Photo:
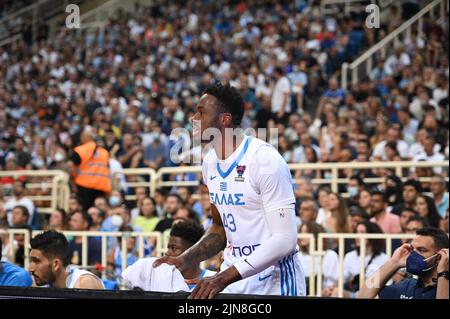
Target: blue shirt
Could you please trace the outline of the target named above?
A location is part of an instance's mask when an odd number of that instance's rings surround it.
[[[0,269],[0,286],[17,286],[28,287],[32,285],[32,279],[30,274],[24,269],[8,262],[1,262]]]
[[[445,194],[444,194],[442,199],[440,203],[437,205],[436,206],[438,210],[439,215],[443,218],[445,217],[446,212],[449,207],[449,194],[447,193]]]
[[[436,299],[437,284],[424,287],[422,281],[411,278],[402,281],[396,284],[383,288],[379,293],[379,298],[382,299]]]

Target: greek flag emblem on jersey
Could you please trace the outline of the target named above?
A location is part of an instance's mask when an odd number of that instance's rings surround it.
[[[227,190],[227,183],[225,182],[220,182],[220,191],[222,191],[226,192]]]

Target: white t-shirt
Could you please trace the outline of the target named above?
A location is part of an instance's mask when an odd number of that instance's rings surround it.
[[[126,285],[130,288],[139,288],[145,291],[174,292],[183,291],[189,291],[189,288],[185,282],[181,272],[174,266],[167,264],[162,264],[156,268],[153,267],[153,262],[158,258],[152,257],[140,259],[133,264],[127,267],[123,273],[123,278]]]
[[[319,208],[318,213],[316,219],[316,223],[321,224],[319,225],[325,226],[325,224],[327,217],[325,210],[323,208]]]
[[[307,163],[306,155],[303,146],[300,146],[293,149],[293,155],[292,159],[294,163]],[[317,145],[313,144],[311,144],[311,146],[315,152],[318,159],[320,156],[320,149]]]
[[[28,198],[24,197],[17,201],[15,197],[11,197],[13,198],[8,199],[4,205],[4,209],[7,213],[8,224],[12,226],[12,210],[17,206],[24,206],[28,209],[29,215],[28,223],[30,226],[33,219],[34,211],[35,207],[33,202]]]
[[[384,65],[384,70],[386,74],[390,76],[399,73],[400,71],[403,67],[411,64],[411,60],[407,53],[402,53],[399,58],[394,54],[389,57],[386,61]]]
[[[387,142],[388,141],[384,140],[376,145],[373,152],[373,157],[381,157],[382,160],[387,160],[385,149]],[[399,140],[398,142],[397,140],[397,149],[399,153],[402,158],[407,158],[408,156],[409,148],[408,144],[404,141],[403,140]]]
[[[445,161],[445,157],[443,154],[436,152],[435,151],[433,155],[429,156],[424,152],[418,154],[413,158],[413,162],[425,161],[426,162],[438,162]],[[442,167],[433,167],[433,172],[437,174],[441,174],[442,172]],[[410,171],[414,172],[415,171],[415,167],[411,167]]]
[[[408,158],[412,159],[416,156],[419,155],[424,152],[424,149],[422,144],[418,142],[416,142],[412,144],[409,149],[409,153]],[[434,152],[436,153],[440,151],[441,150],[441,146],[439,144],[435,144],[433,148]]]
[[[271,104],[271,110],[274,114],[275,113],[282,111],[283,95],[287,93],[288,94],[285,106],[284,112],[290,113],[291,109],[291,100],[290,95],[291,89],[289,80],[285,77],[281,77],[276,83],[272,93]]]
[[[360,257],[356,250],[353,250],[346,254],[344,258],[344,282],[348,282],[356,275],[360,274]],[[373,258],[372,262],[368,265],[372,255],[365,255],[365,278],[368,279],[372,275],[382,266],[387,262],[389,258],[385,253],[382,253]]]
[[[335,251],[328,249],[325,253],[322,260],[322,264],[323,288],[329,287],[337,285],[339,276],[339,259],[337,254]],[[311,255],[301,252],[299,256],[305,273],[305,276],[310,277],[311,271],[310,267],[311,263]],[[318,257],[314,257],[314,275],[317,275],[318,269]]]

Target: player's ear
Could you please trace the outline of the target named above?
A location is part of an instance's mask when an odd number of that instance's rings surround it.
[[[54,272],[57,272],[63,267],[62,262],[59,258],[54,258],[52,262],[52,268]]]
[[[223,114],[222,121],[223,126],[228,127],[230,127],[232,124],[232,117],[231,113],[221,113]]]

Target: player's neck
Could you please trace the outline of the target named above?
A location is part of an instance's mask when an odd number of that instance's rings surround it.
[[[66,286],[66,282],[70,272],[64,271],[59,275],[58,275],[54,284],[53,285],[54,288],[67,288]]]
[[[222,130],[222,136],[221,143],[215,144],[213,146],[217,156],[220,160],[224,160],[231,156],[239,146],[242,142],[245,136],[245,135],[241,133],[237,133],[236,135],[228,136],[225,131],[225,130],[226,129]]]

